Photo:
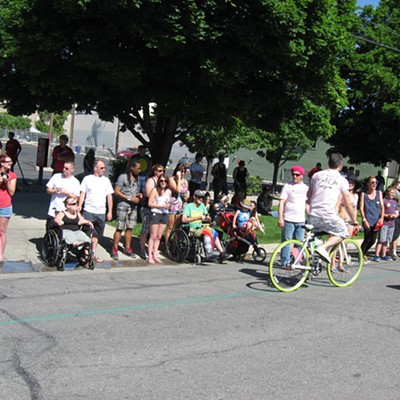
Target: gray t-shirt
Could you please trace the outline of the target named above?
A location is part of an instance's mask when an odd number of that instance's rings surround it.
[[[139,192],[138,187],[138,181],[131,179],[131,184],[129,184],[128,177],[126,173],[124,173],[119,176],[115,186],[120,188],[121,192],[125,195],[131,197],[136,197]],[[124,202],[130,204],[126,200],[119,197],[118,196],[118,201],[120,202]]]

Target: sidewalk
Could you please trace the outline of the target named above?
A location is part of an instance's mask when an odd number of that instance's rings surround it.
[[[45,233],[45,226],[50,197],[45,191],[45,186],[39,186],[35,181],[30,186],[18,185],[19,190],[13,197],[13,208],[14,214],[11,219],[7,231],[7,244],[5,252],[5,261],[4,266],[0,274],[0,279],[5,273],[32,272],[46,272],[55,271],[55,269],[45,266],[40,259],[40,251]],[[112,240],[115,229],[109,225],[106,225],[104,236],[99,245],[95,254],[106,262],[96,264],[95,271],[113,268],[140,267],[150,268],[146,261],[138,257],[134,258],[126,256],[120,252],[118,261],[115,261],[110,258],[109,252],[112,246]],[[139,250],[139,238],[133,238],[133,249],[136,254]],[[262,245],[268,251],[267,261],[276,244]],[[174,262],[161,256],[161,259],[166,263],[162,265],[178,265]],[[75,264],[66,265],[66,269],[74,269]]]

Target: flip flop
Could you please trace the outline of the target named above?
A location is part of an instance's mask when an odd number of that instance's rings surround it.
[[[104,261],[104,260],[98,257],[94,257],[94,261],[97,263],[103,263]]]

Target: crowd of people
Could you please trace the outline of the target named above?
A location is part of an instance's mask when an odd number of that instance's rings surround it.
[[[51,195],[47,223],[48,227],[66,225],[70,231],[77,231],[70,226],[88,225],[92,228],[91,239],[95,262],[101,263],[105,260],[95,255],[99,240],[103,236],[106,222],[112,220],[115,199],[116,226],[110,257],[115,260],[119,260],[120,244],[123,235],[123,254],[135,258],[132,242],[132,232],[137,223],[139,209],[141,218],[140,251],[136,252],[150,264],[159,264],[160,243],[165,236],[165,255],[169,255],[168,240],[174,228],[183,222],[199,235],[209,237],[220,258],[224,259],[228,257],[216,231],[207,224],[214,219],[214,214],[228,206],[227,169],[221,154],[212,169],[214,192],[214,202],[211,208],[211,195],[203,190],[202,181],[205,172],[201,162],[203,155],[196,154],[195,160],[187,170],[185,164],[178,164],[169,178],[166,174],[165,166],[158,164],[153,165],[145,147],[141,146],[137,155],[128,160],[126,169],[116,180],[114,187],[105,175],[106,165],[103,160],[95,158],[95,150],[89,150],[84,159],[84,173],[75,178],[74,152],[67,146],[68,137],[60,135],[60,144],[53,149],[53,174],[46,186],[47,193]],[[258,215],[270,215],[277,216],[278,226],[282,229],[281,240],[296,239],[302,241],[304,236],[304,223],[307,222],[329,234],[329,238],[315,250],[321,258],[329,260],[330,250],[344,238],[355,234],[361,229],[357,221],[358,209],[361,215],[364,238],[361,247],[365,256],[375,244],[375,250],[372,261],[397,260],[397,242],[400,232],[399,204],[400,198],[400,181],[395,180],[384,193],[378,188],[384,188],[385,182],[380,172],[366,179],[366,189],[361,191],[361,182],[352,167],[344,168],[342,156],[333,152],[328,161],[328,168],[323,170],[320,162],[307,174],[302,166],[291,167],[292,179],[283,186],[279,199],[278,211],[274,214],[272,208],[274,197],[269,186],[264,186],[255,203],[246,199],[246,179],[249,174],[242,159],[233,171],[234,195],[230,204],[236,210],[232,222],[234,228],[243,231],[244,236],[254,235],[256,229],[264,230]],[[0,157],[0,266],[3,262],[7,236],[7,226],[12,213],[11,196],[15,193],[17,177],[12,170],[22,149],[10,131],[7,153]],[[87,241],[87,235],[67,232],[64,236],[69,243]],[[283,253],[281,258],[282,268],[286,268],[291,255]],[[307,175],[310,184],[303,183]]]

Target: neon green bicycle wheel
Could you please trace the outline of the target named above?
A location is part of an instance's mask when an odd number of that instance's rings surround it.
[[[283,292],[291,292],[297,290],[307,279],[310,269],[310,256],[308,250],[304,248],[302,242],[295,240],[288,240],[277,246],[271,257],[269,265],[269,273],[272,284],[277,289]]]
[[[338,287],[345,287],[349,286],[355,282],[361,273],[363,266],[363,254],[361,248],[357,242],[349,238],[343,240],[341,243],[334,247],[331,253],[331,262],[327,267],[328,277],[333,284]]]

